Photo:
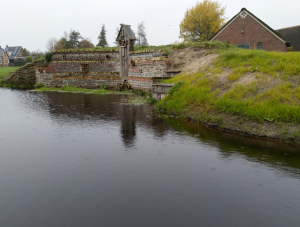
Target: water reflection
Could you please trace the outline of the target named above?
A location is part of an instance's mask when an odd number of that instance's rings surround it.
[[[126,95],[102,95],[55,93],[33,93],[0,89],[0,117],[1,121],[0,140],[1,146],[0,157],[0,223],[4,226],[74,226],[198,226],[200,222],[205,226],[291,226],[299,222],[300,202],[299,192],[300,186],[300,161],[299,146],[245,137],[207,128],[190,122],[165,116],[148,105],[128,105]]]

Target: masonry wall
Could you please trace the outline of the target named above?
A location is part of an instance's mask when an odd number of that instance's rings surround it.
[[[279,39],[273,34],[254,19],[248,14],[244,19],[240,15],[220,33],[214,40],[215,41],[217,40],[223,42],[229,41],[232,45],[241,44],[250,44],[250,49],[256,49],[257,43],[262,41],[263,45],[263,50],[270,51],[275,51],[286,52],[287,48],[284,42]],[[242,29],[244,32],[244,34],[241,34]]]
[[[41,83],[46,86],[54,86],[59,87],[65,85],[90,88],[98,88],[104,85],[108,87],[114,88],[126,78],[122,78],[120,72],[121,72],[120,57],[119,52],[115,51],[106,52],[94,51],[88,51],[84,52],[53,52],[52,60],[47,67],[35,67],[37,83]],[[155,79],[160,78],[167,77],[166,72],[171,64],[166,53],[161,50],[153,50],[149,51],[136,51],[130,52],[128,65],[129,65],[128,81],[134,89],[151,90],[154,77]]]
[[[154,77],[155,78],[162,78],[167,76],[166,72],[169,68],[171,64],[168,58],[168,56],[164,51],[160,50],[152,50],[150,51],[136,51],[130,52],[129,59],[130,63],[128,81],[134,89],[151,90]]]
[[[36,68],[36,73],[37,83],[41,83],[47,86],[55,86],[59,87],[65,85],[89,88],[98,88],[104,85],[108,87],[114,87],[122,81],[120,74],[119,52],[115,51],[99,51],[95,50],[95,51],[62,52],[53,52],[52,60],[50,62],[47,68]]]

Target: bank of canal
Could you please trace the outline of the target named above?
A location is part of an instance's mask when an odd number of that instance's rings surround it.
[[[249,138],[217,131],[159,113],[151,105],[129,105],[126,95],[107,94],[103,95],[51,92],[33,92],[4,89],[0,89],[0,116],[1,122],[0,139],[1,143],[0,156],[0,222],[1,226],[70,226],[74,227],[89,226],[229,226],[298,226],[300,222],[300,159],[299,146],[295,145]]]

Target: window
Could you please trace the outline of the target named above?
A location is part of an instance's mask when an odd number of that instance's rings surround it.
[[[250,49],[250,44],[235,44],[235,46],[243,49]]]
[[[243,18],[245,18],[247,15],[248,14],[244,11],[239,15]]]
[[[260,43],[257,43],[257,50],[262,50],[263,49],[263,45],[262,42],[258,42]]]

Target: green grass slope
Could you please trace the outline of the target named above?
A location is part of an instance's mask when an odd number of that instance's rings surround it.
[[[235,118],[242,118],[256,122],[270,122],[279,125],[282,123],[291,123],[295,125],[300,123],[300,53],[296,52],[283,53],[254,50],[245,50],[237,48],[230,48],[228,49],[221,49],[208,52],[207,54],[219,54],[218,58],[210,65],[205,68],[200,69],[197,73],[185,75],[178,75],[163,82],[170,83],[177,83],[167,96],[157,104],[159,108],[163,109],[169,113],[191,118],[203,122],[217,122],[222,125],[228,116],[235,116]],[[298,131],[292,133],[300,133],[300,126]]]

